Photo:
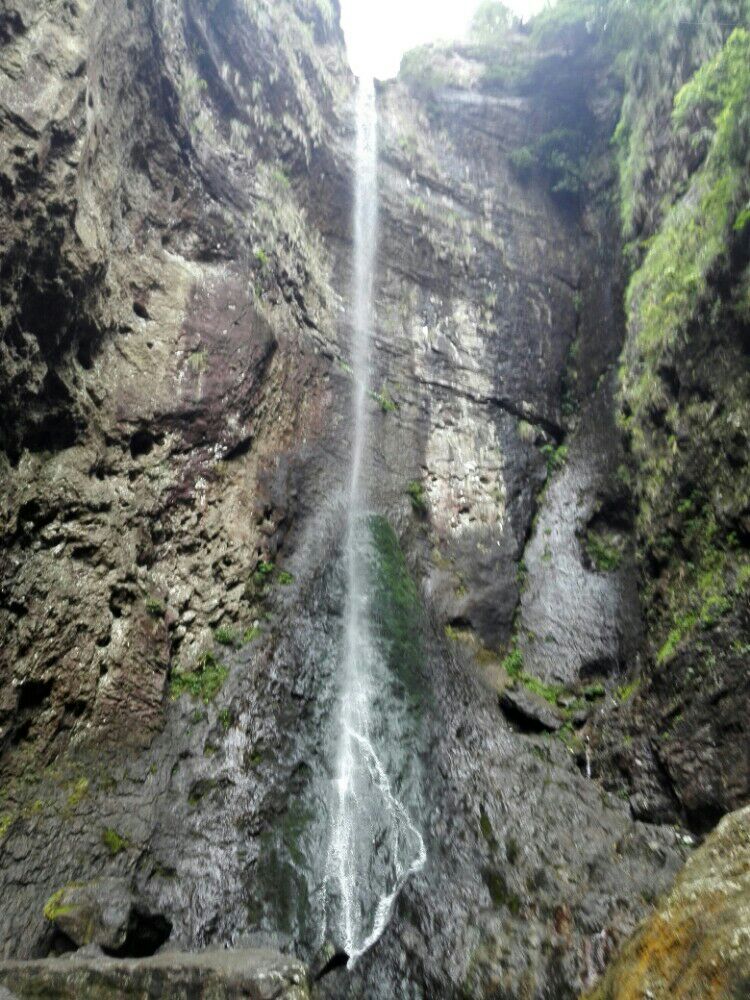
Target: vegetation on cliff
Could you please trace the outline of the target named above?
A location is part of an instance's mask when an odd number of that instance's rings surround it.
[[[750,391],[745,356],[746,344],[747,205],[750,194],[750,33],[740,26],[675,94],[668,124],[669,153],[681,150],[694,169],[660,201],[656,225],[643,231],[642,263],[634,270],[626,296],[629,336],[620,371],[622,418],[634,458],[638,532],[648,577],[657,581],[648,590],[650,613],[661,648],[657,661],[666,662],[686,635],[711,626],[745,596],[749,559],[742,538],[746,531],[746,500],[750,487],[746,457]],[[618,131],[623,199],[623,220],[631,233],[643,217],[637,210],[639,188],[633,189],[634,163],[642,156],[637,147],[644,130],[623,129],[624,116]]]

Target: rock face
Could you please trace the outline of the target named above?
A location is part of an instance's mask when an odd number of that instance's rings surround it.
[[[72,958],[38,962],[0,964],[0,980],[13,990],[11,996],[18,998],[45,996],[68,1000],[99,1000],[121,998],[143,1000],[147,997],[165,995],[181,1000],[305,1000],[310,996],[304,967],[299,962],[269,951],[240,950],[230,951],[222,950],[191,954],[168,953],[140,961],[121,961]]]
[[[67,886],[56,892],[45,905],[45,917],[53,923],[62,936],[80,949],[93,945],[110,954],[152,954],[168,939],[172,927],[164,917],[139,910],[137,902],[125,881],[117,878],[104,878],[94,882]]]
[[[627,944],[596,991],[590,994],[590,1000],[628,1000],[650,995],[654,1000],[691,1000],[747,996],[750,989],[750,809],[744,809],[725,818],[689,861],[670,894]]]
[[[202,5],[50,4],[2,15],[3,184],[9,210],[3,213],[3,499],[3,689],[0,722],[4,747],[34,747],[46,764],[82,734],[144,747],[162,725],[165,681],[170,662],[195,660],[215,627],[240,618],[244,586],[261,552],[272,560],[284,512],[261,500],[256,483],[266,460],[257,444],[264,420],[271,422],[268,459],[275,468],[298,419],[312,432],[321,418],[313,350],[292,350],[294,373],[287,378],[279,337],[332,325],[327,255],[303,220],[304,191],[293,194],[291,175],[300,168],[306,187],[322,177],[324,117],[344,79],[338,31],[312,3],[290,10],[285,29],[263,8],[254,22],[243,6],[221,5],[207,32]],[[284,70],[264,64],[264,51],[275,51]],[[277,80],[272,92],[260,82],[271,72]],[[271,393],[263,375],[276,371]],[[213,593],[217,582],[230,599]]]
[[[608,788],[628,789],[635,814],[647,820],[679,819],[704,834],[723,814],[746,803],[750,795],[748,638],[748,508],[750,456],[746,431],[750,402],[747,298],[750,246],[743,208],[750,194],[747,173],[750,35],[746,9],[730,4],[725,12],[708,3],[704,18],[685,42],[683,58],[675,64],[667,54],[675,49],[680,15],[675,11],[656,18],[652,27],[662,58],[633,51],[620,132],[631,137],[622,148],[624,236],[634,242],[634,271],[627,294],[627,332],[620,373],[620,417],[627,441],[646,629],[641,671],[614,711],[602,713],[590,740]],[[707,95],[720,77],[727,82],[713,100]],[[702,126],[700,143],[691,137]]]
[[[741,669],[742,649],[721,660],[716,689],[734,706],[723,734],[720,720],[655,754],[654,728],[687,699],[689,673],[648,676],[631,705],[623,693],[645,648],[635,555],[644,551],[616,418],[617,359],[636,329],[621,308],[624,288],[610,144],[622,97],[590,31],[548,42],[512,35],[502,57],[470,46],[449,50],[449,76],[379,86],[381,223],[372,399],[373,499],[399,592],[383,614],[393,637],[394,687],[414,722],[392,753],[399,789],[427,840],[427,866],[403,888],[383,939],[347,971],[337,941],[321,942],[323,872],[330,829],[330,752],[343,602],[342,497],[349,451],[352,84],[334,5],[323,0],[172,0],[16,3],[0,16],[1,351],[0,356],[0,774],[0,954],[32,959],[95,942],[124,961],[68,959],[1,968],[10,989],[139,996],[169,984],[189,995],[307,996],[295,962],[266,994],[226,953],[132,961],[163,946],[273,945],[310,962],[322,952],[333,957],[315,991],[333,997],[572,996],[591,985],[658,895],[667,891],[688,849],[673,820],[706,814],[711,774],[725,773],[744,688],[721,687]],[[525,171],[520,155],[573,128],[587,151],[587,183],[574,191],[542,165]],[[747,794],[737,760],[729,792],[714,795],[713,818]],[[525,66],[521,85],[493,71],[492,58]],[[612,794],[586,775],[586,737]],[[689,702],[705,717],[709,700]]]

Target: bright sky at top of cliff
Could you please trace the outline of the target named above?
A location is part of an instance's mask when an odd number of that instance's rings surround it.
[[[404,52],[417,45],[438,40],[455,40],[465,36],[478,0],[341,0],[343,26],[346,36],[350,62],[355,73],[386,79],[396,75]],[[521,18],[527,19],[545,6],[546,0],[505,0],[506,6]]]

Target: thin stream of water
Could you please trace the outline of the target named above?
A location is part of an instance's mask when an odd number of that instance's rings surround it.
[[[396,793],[373,734],[372,712],[377,688],[383,686],[385,668],[370,616],[372,551],[369,526],[366,473],[369,437],[368,398],[371,341],[374,321],[373,293],[377,251],[378,207],[377,168],[377,111],[374,79],[361,78],[358,86],[354,214],[354,328],[352,349],[353,397],[353,431],[347,531],[345,549],[347,587],[342,654],[338,742],[332,828],[327,859],[326,894],[336,898],[336,926],[332,929],[352,962],[378,940],[387,924],[397,895],[407,877],[422,867],[427,857],[423,839]],[[380,842],[387,842],[388,865],[375,864]]]

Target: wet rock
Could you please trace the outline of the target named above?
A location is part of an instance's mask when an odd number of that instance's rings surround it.
[[[555,732],[561,729],[563,725],[563,718],[546,700],[530,691],[522,685],[517,685],[504,690],[500,697],[500,704],[506,715],[524,731],[531,732]]]
[[[198,953],[167,953],[140,961],[103,959],[82,961],[78,958],[0,964],[0,982],[12,985],[15,995],[21,1000],[42,995],[77,1000],[97,1000],[105,996],[136,1000],[144,996],[164,995],[179,1000],[304,1000],[309,997],[306,972],[302,963],[273,952],[257,950],[232,951],[223,949]]]

